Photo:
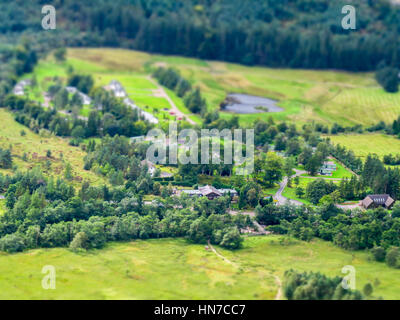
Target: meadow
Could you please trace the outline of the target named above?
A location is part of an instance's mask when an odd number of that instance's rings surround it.
[[[94,184],[102,184],[107,183],[105,179],[97,175],[90,171],[83,171],[85,152],[78,147],[74,147],[69,145],[67,140],[52,135],[48,132],[42,136],[33,132],[26,127],[15,121],[12,113],[2,108],[0,110],[0,117],[2,120],[2,126],[0,126],[0,148],[12,148],[13,162],[17,169],[24,171],[39,166],[42,172],[58,177],[63,177],[67,161],[70,164],[75,178],[73,182],[76,185],[80,185],[81,181],[87,181]],[[7,174],[12,174],[12,170],[0,169],[0,173]],[[51,157],[46,156],[49,149],[51,153]],[[26,153],[26,162],[22,157]],[[47,168],[47,162],[52,166]]]
[[[343,125],[363,124],[368,125],[373,124],[380,120],[390,121],[396,119],[400,112],[400,93],[392,94],[384,92],[376,82],[372,73],[355,73],[332,71],[277,69],[258,67],[251,67],[221,62],[209,61],[173,56],[152,55],[142,52],[118,49],[97,49],[76,48],[68,50],[68,64],[69,60],[82,71],[103,72],[110,72],[116,77],[122,73],[127,73],[131,76],[148,75],[157,67],[161,66],[165,67],[170,66],[176,69],[195,86],[200,87],[210,109],[219,109],[219,105],[225,98],[228,93],[244,93],[261,96],[278,100],[278,105],[284,108],[284,112],[240,115],[242,125],[248,125],[258,118],[265,119],[271,116],[279,120],[293,120],[301,124],[311,120],[327,123],[337,122]],[[221,117],[226,118],[232,117],[232,113],[221,112]],[[137,88],[144,89],[140,82]]]
[[[400,153],[400,139],[397,139],[396,137],[383,134],[350,134],[346,135],[333,135],[328,137],[334,145],[339,144],[353,151],[355,155],[364,159],[368,154],[372,153],[377,154],[381,159],[385,155],[392,153],[392,154],[396,154]]]
[[[356,269],[356,285],[360,290],[368,281],[374,285],[374,296],[381,296],[387,299],[400,298],[400,270],[388,268],[384,263],[370,261],[368,253],[344,251],[328,243],[316,239],[309,243],[295,240],[281,242],[282,236],[246,237],[242,250],[230,251],[216,247],[217,251],[231,262],[224,261],[211,251],[205,250],[204,245],[191,244],[183,239],[165,239],[143,240],[126,243],[110,243],[106,248],[85,253],[74,253],[67,249],[39,249],[17,254],[0,254],[0,271],[1,299],[276,299],[279,287],[276,279],[282,280],[284,271],[291,268],[303,271],[319,271],[331,276],[344,276],[341,272],[344,265],[353,265]],[[42,275],[41,270],[44,265],[53,265],[56,270],[56,290],[44,290],[41,286]]]

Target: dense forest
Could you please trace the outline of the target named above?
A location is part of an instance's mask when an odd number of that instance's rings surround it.
[[[101,0],[88,2],[73,0],[35,1],[0,1],[0,33],[12,42],[17,41],[19,35],[27,35],[31,38],[38,38],[50,45],[122,47],[166,54],[176,54],[207,59],[215,59],[252,65],[257,64],[275,67],[314,68],[333,68],[357,71],[364,70],[375,70],[379,64],[394,65],[399,62],[397,35],[400,26],[399,22],[400,8],[390,5],[389,0],[374,1],[370,0],[335,1],[323,0],[253,0],[249,1],[237,0],[178,0],[174,1],[164,0]],[[44,31],[40,25],[41,7],[45,4],[53,4],[57,11],[57,31]],[[343,5],[353,4],[357,11],[357,19],[356,30],[344,30],[341,25],[344,16],[341,12]]]

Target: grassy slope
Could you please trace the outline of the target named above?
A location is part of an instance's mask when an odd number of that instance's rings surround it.
[[[233,252],[217,248],[218,251],[232,261],[234,265],[224,262],[213,253],[205,250],[203,245],[192,245],[181,239],[166,239],[139,241],[127,243],[112,243],[104,249],[82,254],[76,254],[64,249],[41,249],[13,255],[0,254],[0,284],[2,288],[0,298],[5,299],[232,299],[274,299],[278,289],[273,275],[283,278],[284,270],[291,269],[320,271],[331,276],[341,275],[342,266],[353,265],[356,269],[357,288],[361,288],[368,282],[374,283],[377,278],[381,284],[375,288],[375,294],[388,299],[400,298],[400,270],[388,268],[385,264],[369,261],[367,253],[346,251],[336,248],[332,244],[316,240],[311,243],[300,242],[285,246],[278,244],[279,236],[246,238],[243,249]],[[42,269],[43,265],[54,265],[57,275],[56,290],[45,290],[41,289]]]
[[[45,165],[48,159],[51,163],[51,170],[46,173],[58,176],[63,176],[64,172],[65,164],[60,157],[61,152],[63,155],[63,159],[71,164],[74,175],[95,184],[104,183],[104,179],[96,175],[92,172],[83,170],[84,163],[83,159],[86,153],[79,148],[70,146],[66,140],[51,135],[44,137],[34,133],[24,126],[16,122],[11,113],[4,109],[0,109],[0,117],[2,120],[2,126],[0,126],[0,148],[7,148],[12,147],[13,161],[19,169],[25,170],[33,167],[37,165],[42,166],[42,170],[46,172]],[[28,156],[28,161],[24,162],[21,158],[25,152]],[[52,155],[51,159],[46,157],[47,150],[51,150]],[[0,170],[3,173],[11,173],[11,170]],[[22,129],[26,132],[26,136],[21,136]],[[37,153],[37,159],[33,158],[34,153]]]
[[[1,215],[5,212],[6,208],[5,205],[5,201],[4,199],[0,199],[0,215]]]
[[[356,156],[362,157],[366,157],[370,153],[375,153],[382,158],[385,155],[390,153],[395,154],[400,153],[400,140],[392,136],[381,134],[366,134],[360,135],[355,134],[353,135],[340,135],[330,136],[331,141],[335,144],[339,144],[346,147],[354,152]]]
[[[84,60],[96,65],[104,66],[115,71],[130,71],[140,73],[149,72],[149,66],[171,66],[180,70],[183,76],[190,80],[193,85],[201,87],[210,108],[217,108],[228,92],[239,92],[263,96],[279,100],[285,111],[281,113],[267,114],[241,115],[241,122],[246,125],[258,118],[267,118],[271,115],[280,120],[288,118],[301,122],[316,120],[328,122],[335,121],[345,125],[356,124],[371,124],[381,120],[390,120],[396,118],[400,111],[400,93],[394,94],[385,93],[374,80],[373,74],[360,74],[341,72],[280,69],[273,69],[258,67],[247,67],[239,65],[219,62],[212,62],[182,57],[153,55],[135,51],[106,49],[69,49],[69,56],[77,60]],[[230,113],[222,113],[222,117],[231,117]]]

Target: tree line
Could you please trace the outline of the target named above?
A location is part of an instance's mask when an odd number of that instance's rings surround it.
[[[138,191],[138,181],[133,181],[122,186],[111,188],[104,186],[93,186],[85,182],[78,191],[64,179],[44,176],[37,167],[24,173],[18,172],[12,176],[0,176],[0,190],[5,191],[5,201],[7,210],[0,218],[0,251],[17,252],[30,248],[45,247],[70,247],[75,250],[98,248],[103,247],[107,241],[141,239],[167,237],[184,237],[196,243],[205,243],[209,240],[214,244],[219,244],[227,248],[234,249],[240,247],[242,240],[239,230],[253,224],[247,216],[232,216],[227,213],[230,202],[230,197],[223,197],[214,201],[204,198],[196,199],[171,197],[170,188],[165,186],[157,203],[145,204],[143,200],[143,193]]]

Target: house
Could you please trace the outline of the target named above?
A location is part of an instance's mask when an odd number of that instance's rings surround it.
[[[156,124],[158,124],[159,121],[158,120],[156,117],[149,113],[144,111],[135,104],[131,99],[127,98],[125,98],[124,101],[125,104],[133,109],[138,111],[139,116],[151,123]]]
[[[200,187],[199,186],[199,190],[203,196],[207,197],[210,200],[214,200],[212,199],[218,198],[222,196],[222,193],[221,193],[215,188],[211,186],[207,185],[208,186]]]
[[[191,197],[206,197],[211,200],[224,196],[228,195],[232,198],[238,195],[237,191],[232,189],[216,189],[216,188],[212,186],[207,185],[203,187],[199,187],[198,190],[182,190],[182,192],[190,196]]]
[[[31,81],[29,79],[25,79],[18,82],[13,89],[13,94],[18,96],[22,96],[25,94],[25,90],[24,92],[25,87],[31,85]]]
[[[238,196],[238,192],[236,190],[232,189],[218,189],[218,190],[223,196],[228,195],[232,198]]]
[[[327,161],[323,163],[323,164],[319,170],[319,174],[324,175],[332,175],[333,171],[336,171],[337,168],[335,163],[332,161]]]
[[[71,86],[67,86],[66,89],[68,93],[73,94],[78,93],[81,98],[83,106],[84,105],[90,105],[92,101],[90,97],[87,95],[77,90],[79,89],[76,88]]]
[[[147,166],[148,168],[148,172],[149,172],[151,176],[155,176],[154,175],[156,171],[156,166],[151,162],[147,160],[143,160],[142,162],[141,160],[141,165],[143,166]]]
[[[149,122],[153,124],[158,124],[159,122],[157,118],[153,115],[147,112],[146,112],[140,108],[130,99],[129,99],[127,94],[124,88],[119,81],[115,80],[111,80],[108,86],[103,87],[107,90],[112,91],[115,97],[120,98],[124,98],[123,102],[128,106],[135,110],[137,110],[140,117]]]
[[[126,97],[127,95],[124,88],[123,87],[120,82],[116,80],[112,80],[106,88],[107,89],[113,91],[114,95],[117,97]]]
[[[389,209],[392,207],[395,202],[396,201],[387,194],[378,194],[376,195],[369,195],[363,200],[362,201],[362,206],[366,209],[370,209],[380,207],[380,206]]]
[[[13,94],[19,96],[23,96],[24,94],[24,88],[22,86],[18,85],[16,85],[13,90]]]

